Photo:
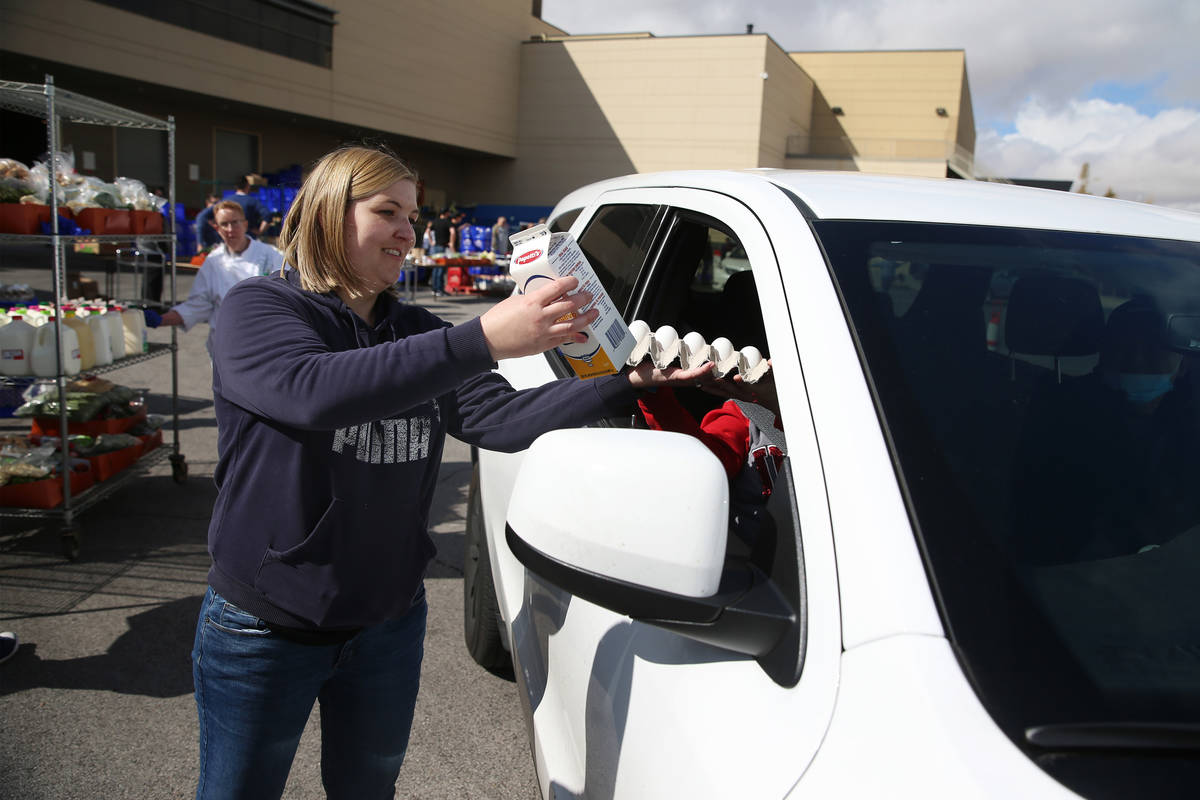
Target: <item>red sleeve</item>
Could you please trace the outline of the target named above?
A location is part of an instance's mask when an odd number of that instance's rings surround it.
[[[684,433],[698,438],[721,462],[728,477],[732,478],[744,466],[749,450],[749,421],[733,401],[726,401],[721,408],[709,412],[699,424],[680,403],[671,389],[661,387],[657,392],[643,396],[637,401],[647,422],[651,429]]]

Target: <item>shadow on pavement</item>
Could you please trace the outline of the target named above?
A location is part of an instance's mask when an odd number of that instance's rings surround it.
[[[113,641],[106,653],[62,660],[44,660],[37,654],[37,642],[25,642],[9,662],[0,678],[0,696],[37,688],[99,690],[161,698],[190,694],[193,690],[190,655],[197,616],[203,595],[196,595],[162,603],[128,617],[128,630]]]

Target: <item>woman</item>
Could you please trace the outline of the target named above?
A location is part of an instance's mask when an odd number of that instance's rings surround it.
[[[321,703],[323,783],[329,798],[391,797],[406,747],[417,693],[426,610],[422,577],[435,549],[426,530],[445,435],[493,450],[521,450],[542,432],[628,411],[640,388],[695,381],[710,369],[656,371],[649,364],[634,372],[584,382],[570,379],[518,393],[491,369],[498,359],[537,354],[581,335],[597,312],[579,312],[592,299],[567,278],[493,306],[481,317],[454,328],[423,309],[399,303],[393,289],[415,237],[412,225],[418,214],[414,173],[387,151],[349,146],[325,155],[305,181],[284,223],[279,243],[292,270],[239,283],[226,297],[213,343],[214,398],[219,431],[218,493],[208,534],[212,566],[195,638],[193,668],[200,727],[200,775],[197,798],[265,798],[281,796],[297,745],[315,700]]]

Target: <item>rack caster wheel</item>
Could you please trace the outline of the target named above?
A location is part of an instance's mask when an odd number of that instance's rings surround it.
[[[182,485],[186,482],[188,475],[188,467],[185,458],[182,454],[174,454],[169,457],[172,465],[172,477],[175,482]]]
[[[68,527],[64,526],[60,531],[62,553],[67,560],[73,561],[78,558],[80,550],[81,532],[77,527],[72,526]]]

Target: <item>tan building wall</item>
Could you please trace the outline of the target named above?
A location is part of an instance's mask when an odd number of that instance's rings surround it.
[[[779,48],[772,39],[766,50],[765,72],[761,127],[758,158],[754,166],[782,168],[786,165],[788,142],[805,141],[811,138],[814,86],[812,78],[796,66],[788,53]]]
[[[842,168],[878,171],[878,164],[885,163],[890,173],[927,174],[919,162],[941,162],[944,167],[959,147],[968,154],[974,151],[975,130],[968,85],[964,50],[939,51],[899,51],[791,53],[791,57],[813,80],[816,86],[811,135],[806,154],[793,150],[791,155],[805,155],[809,158],[789,158],[789,167],[810,168],[810,164],[842,164]],[[891,162],[911,162],[908,168]],[[843,114],[834,115],[832,108],[839,107]],[[937,108],[945,109],[945,116],[939,116]]]
[[[530,0],[440,0],[436,2],[377,3],[364,0],[322,0],[338,12],[333,32],[333,67],[328,69],[234,43],[85,0],[38,2],[0,0],[0,49],[47,58],[80,67],[282,111],[339,122],[498,155],[515,156],[520,43],[532,34],[558,30],[532,17]]]
[[[767,35],[654,37],[647,33],[573,37],[531,15],[531,0],[451,0],[381,3],[376,0],[323,0],[337,12],[331,68],[323,68],[190,31],[86,0],[40,3],[0,0],[0,79],[40,81],[45,70],[58,73],[59,84],[159,117],[174,115],[177,123],[177,199],[196,206],[215,179],[213,144],[217,127],[257,135],[264,173],[311,161],[335,145],[361,135],[381,137],[419,169],[431,202],[549,204],[583,183],[634,172],[676,169],[775,167],[851,169],[910,174],[945,174],[950,152],[974,150],[974,125],[963,51],[787,53]],[[111,179],[118,170],[112,133],[72,126],[77,148],[96,153],[96,174]],[[188,180],[190,164],[198,165],[198,180]]]
[[[505,191],[519,203],[551,203],[567,191],[588,182],[629,173],[679,169],[782,166],[788,137],[807,133],[813,84],[768,36],[752,35],[656,38],[645,34],[555,38],[523,45],[517,162],[478,170],[472,187],[481,199]]]

